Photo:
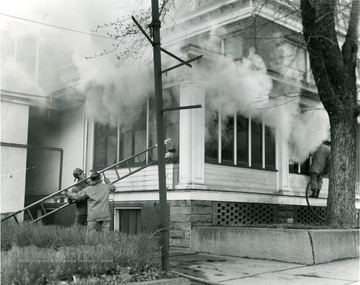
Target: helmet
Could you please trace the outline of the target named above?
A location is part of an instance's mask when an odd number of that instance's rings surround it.
[[[73,176],[76,178],[80,178],[79,177],[84,171],[81,169],[80,168],[76,168],[73,172]]]
[[[97,179],[101,178],[99,173],[95,171],[91,174],[90,178],[92,181],[99,180]]]
[[[90,179],[90,183],[88,183],[92,186],[96,185],[97,184],[102,182],[102,180],[100,174],[97,172],[95,171],[91,174]]]

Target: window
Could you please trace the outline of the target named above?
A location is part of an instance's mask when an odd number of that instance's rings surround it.
[[[254,120],[249,119],[237,114],[219,119],[220,117],[219,112],[212,112],[209,107],[209,102],[206,102],[206,114],[205,127],[206,131],[205,138],[205,161],[211,163],[219,163],[223,164],[268,169],[275,170],[275,142],[273,134],[270,128]]]
[[[119,149],[120,157],[119,161],[123,160],[146,149],[146,109],[145,107],[136,119],[132,126],[122,126],[120,123],[120,144]],[[144,153],[140,158],[142,162],[146,159],[146,155]],[[135,162],[140,162],[138,161],[132,161]]]
[[[126,208],[121,208],[115,209],[114,229],[127,234],[139,234],[141,231],[141,208],[128,208],[124,207]]]
[[[218,150],[219,142],[219,131],[218,133],[219,127],[219,116],[217,112],[205,112],[205,150],[206,148],[205,156],[205,160],[209,162],[214,162],[214,163],[218,162],[218,156],[219,148]]]
[[[251,123],[251,165],[254,166],[258,167],[262,167],[262,154],[263,150],[262,141],[262,135],[263,133],[262,128],[262,124],[256,122],[252,120]]]
[[[249,134],[248,125],[249,120],[246,118],[241,116],[237,116],[237,163],[240,165],[248,165],[249,158],[248,157],[248,152],[249,144],[248,145],[249,138]]]
[[[243,56],[243,40],[241,36],[234,36],[227,38],[224,40],[225,50],[225,55],[230,56],[235,60],[238,60],[242,58]]]
[[[117,127],[113,127],[108,125],[104,125],[97,123],[95,125],[95,130],[94,153],[94,169],[100,170],[104,168],[109,165],[116,163],[117,159]]]
[[[132,124],[123,124],[119,122],[118,126],[103,125],[99,123],[95,123],[94,154],[94,163],[93,168],[99,170],[143,151],[156,144],[156,125],[153,98],[148,98],[144,103],[143,108]],[[165,138],[171,138],[174,144],[176,151],[175,155],[172,161],[177,161],[179,152],[179,111],[171,111],[164,114],[165,134]],[[164,107],[170,107],[179,106],[179,89],[175,87],[163,90],[164,100]],[[152,157],[155,160],[157,160],[157,151],[154,149],[150,158],[144,153],[139,157],[135,157],[131,163],[141,163]]]
[[[267,127],[265,127],[265,167],[267,168],[271,168],[275,166],[276,155],[275,151],[276,147],[275,142],[274,135],[271,129]]]
[[[222,120],[223,123],[222,126],[221,147],[222,146],[221,150],[221,154],[222,162],[225,164],[233,164],[234,152],[234,118],[232,117],[227,117],[223,119]]]
[[[311,161],[310,156],[307,160],[300,164],[298,163],[290,163],[289,166],[289,172],[291,173],[302,174],[309,175],[310,173],[310,169]]]

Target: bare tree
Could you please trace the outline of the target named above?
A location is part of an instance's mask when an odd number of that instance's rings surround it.
[[[310,58],[310,63],[320,99],[329,115],[331,129],[332,151],[332,160],[330,176],[326,223],[332,227],[351,228],[356,226],[355,190],[356,170],[356,137],[357,117],[360,111],[360,107],[357,101],[356,71],[358,44],[359,8],[359,0],[353,0],[351,4],[350,15],[344,43],[340,48],[336,26],[336,13],[340,7],[336,0],[301,0],[301,12],[304,38]]]

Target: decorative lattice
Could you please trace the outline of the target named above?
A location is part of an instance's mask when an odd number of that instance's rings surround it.
[[[214,216],[213,223],[216,225],[230,226],[234,226],[254,224],[265,224],[274,223],[276,220],[276,205],[260,204],[231,203],[221,202],[215,202],[214,205]]]
[[[297,223],[306,224],[318,224],[322,222],[314,215],[314,213],[319,217],[323,219],[325,219],[326,209],[325,207],[314,207],[310,208],[306,206],[302,206],[300,207],[296,207],[296,221]]]

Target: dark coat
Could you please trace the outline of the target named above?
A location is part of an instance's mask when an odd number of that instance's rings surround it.
[[[312,163],[310,167],[310,172],[313,172],[321,174],[325,174],[329,172],[330,157],[331,149],[329,145],[322,143],[315,152],[313,156]]]
[[[81,201],[77,201],[76,204],[77,215],[87,215],[87,201],[85,200],[79,200]],[[84,181],[75,186],[71,189],[71,193],[77,193],[89,186],[88,182],[86,181]]]
[[[99,184],[89,186],[77,193],[67,193],[67,196],[71,199],[78,201],[87,200],[88,210],[88,214],[87,221],[107,221],[111,220],[110,216],[109,205],[109,196],[110,192],[115,192],[116,187],[110,183],[109,184],[97,183]]]

